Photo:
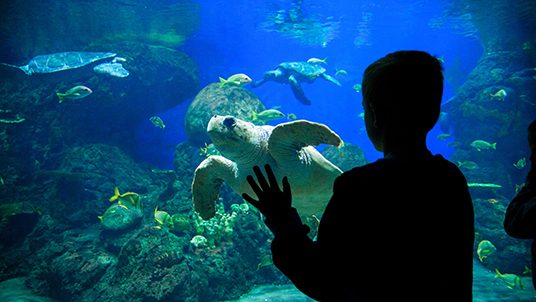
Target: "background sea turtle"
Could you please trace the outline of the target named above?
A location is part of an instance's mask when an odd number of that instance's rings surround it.
[[[277,66],[274,70],[264,72],[263,79],[252,83],[252,87],[257,87],[268,81],[273,81],[290,84],[294,95],[299,101],[307,105],[311,104],[310,100],[306,97],[300,84],[302,82],[313,82],[316,78],[321,77],[339,86],[342,86],[335,78],[325,73],[326,69],[318,64],[303,62],[283,62]]]
[[[194,208],[204,220],[215,216],[215,205],[221,185],[225,182],[238,194],[246,193],[256,197],[245,178],[252,173],[252,168],[255,164],[261,167],[269,163],[280,181],[284,175],[288,177],[291,186],[293,198],[293,205],[303,217],[322,213],[331,195],[334,179],[343,172],[319,153],[313,146],[321,144],[340,145],[341,138],[325,125],[304,120],[299,120],[283,123],[276,126],[257,126],[251,123],[232,116],[224,116],[214,115],[209,122],[207,131],[214,144],[224,156],[214,155],[210,156],[200,163],[195,172],[192,186],[193,202]]]
[[[0,63],[0,64],[20,69],[28,75],[35,73],[49,73],[72,69],[81,67],[96,61],[116,56],[116,53],[106,52],[62,52],[60,53],[56,53],[44,55],[39,55],[31,59],[29,63],[22,66],[18,66],[5,63]]]

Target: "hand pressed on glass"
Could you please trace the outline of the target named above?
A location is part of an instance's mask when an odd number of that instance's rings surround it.
[[[254,166],[253,169],[257,179],[257,183],[254,179],[253,176],[249,175],[245,178],[257,196],[257,200],[245,193],[241,195],[243,198],[259,210],[262,214],[268,218],[276,218],[274,217],[288,212],[291,207],[292,198],[290,185],[286,176],[282,180],[282,190],[280,190],[277,180],[270,166],[266,163],[265,168],[267,179],[263,174],[258,166]]]

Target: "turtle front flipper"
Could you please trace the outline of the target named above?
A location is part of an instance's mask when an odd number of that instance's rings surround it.
[[[340,82],[338,80],[331,76],[327,74],[324,73],[320,75],[322,76],[322,77],[327,80],[333,83],[338,86],[341,86]]]
[[[312,122],[305,120],[298,120],[280,124],[279,124],[273,129],[268,142],[270,151],[272,155],[276,159],[281,156],[285,157],[291,154],[296,154],[296,150],[299,150],[304,147],[309,146],[316,146],[322,144],[327,144],[336,146],[340,145],[342,141],[340,137],[327,126],[323,124]]]
[[[291,87],[293,93],[296,98],[297,99],[301,102],[306,105],[310,105],[311,101],[306,97],[302,88],[299,82],[294,75],[290,75],[288,78],[289,83]]]
[[[215,216],[215,203],[218,197],[220,188],[224,181],[229,180],[234,176],[234,172],[236,169],[236,165],[233,161],[229,160],[222,156],[214,155],[203,160],[195,170],[192,185],[192,194],[194,210],[205,220],[209,219]]]

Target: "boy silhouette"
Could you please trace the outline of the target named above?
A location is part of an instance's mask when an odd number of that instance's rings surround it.
[[[527,175],[525,183],[523,187],[511,201],[506,211],[504,222],[505,231],[512,237],[523,239],[533,239],[531,248],[532,260],[532,278],[533,286],[536,290],[536,279],[534,275],[536,271],[536,188],[536,119],[528,126],[528,140],[531,151],[530,162],[531,160],[531,167]]]
[[[335,180],[332,196],[322,216],[315,242],[308,237],[309,228],[303,224],[297,212],[292,206],[291,184],[283,177],[281,191],[271,168],[266,164],[266,178],[258,167],[253,168],[257,181],[250,175],[247,179],[258,199],[243,193],[243,198],[257,208],[265,217],[265,222],[274,235],[271,247],[274,264],[291,280],[298,289],[313,299],[327,301],[472,301],[472,271],[474,232],[474,216],[472,203],[465,178],[456,166],[439,155],[432,155],[426,144],[426,136],[438,120],[443,88],[442,65],[436,58],[423,51],[398,51],[389,54],[368,66],[364,74],[362,88],[367,134],[377,150],[384,153],[384,158],[344,173]]]

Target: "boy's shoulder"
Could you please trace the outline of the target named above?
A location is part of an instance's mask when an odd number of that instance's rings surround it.
[[[435,171],[436,173],[447,174],[461,174],[461,172],[455,164],[445,158],[441,155],[433,155],[430,159],[412,162],[401,162],[396,160],[386,159],[379,159],[373,162],[357,167],[355,167],[345,172],[340,176],[341,180],[354,180],[357,178],[369,178],[375,175],[385,175],[395,171],[419,170],[422,169],[429,170],[429,172]]]

